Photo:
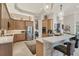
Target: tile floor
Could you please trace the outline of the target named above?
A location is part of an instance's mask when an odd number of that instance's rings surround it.
[[[18,42],[14,44],[13,47],[13,56],[33,56],[33,55],[24,42]]]

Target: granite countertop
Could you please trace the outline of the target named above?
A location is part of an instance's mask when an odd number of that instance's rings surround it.
[[[1,36],[0,39],[0,44],[8,43],[13,42],[13,36]]]
[[[6,32],[5,30],[3,36],[0,35],[0,44],[13,42],[14,33],[15,34],[22,34],[26,31],[24,30],[7,30]],[[1,34],[1,33],[0,32],[0,34]]]
[[[24,30],[10,30],[6,31],[7,32],[3,35],[11,35],[18,34],[22,34],[26,31]]]
[[[42,43],[43,43],[43,39],[41,38],[37,38],[36,40]]]
[[[36,40],[41,42],[42,44],[45,40],[46,41],[50,43],[53,43],[58,42],[63,40],[67,40],[66,41],[70,38],[75,36],[74,35],[64,34],[60,36],[57,36],[47,37],[37,38]]]

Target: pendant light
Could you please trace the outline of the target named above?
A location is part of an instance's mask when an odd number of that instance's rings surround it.
[[[64,15],[63,8],[62,10],[63,5],[61,4],[60,6],[60,10],[58,14],[59,18],[59,20],[63,20]]]

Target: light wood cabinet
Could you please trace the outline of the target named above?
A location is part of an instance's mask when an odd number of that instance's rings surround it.
[[[44,55],[43,51],[44,53],[43,48],[44,50],[43,46],[43,43],[42,43],[38,41],[36,41],[36,55],[39,56],[43,56]]]
[[[2,6],[0,2],[0,30],[1,28],[1,13],[2,7],[1,9]]]
[[[15,25],[14,29],[19,30],[24,30],[25,28],[25,21],[17,20],[14,21],[14,27]]]
[[[13,42],[9,43],[0,44],[0,56],[12,56],[12,43]]]
[[[8,29],[11,30],[16,30],[20,29],[19,30],[23,28],[20,26],[23,26],[22,22],[23,24],[23,22],[16,20],[10,20],[8,23]]]
[[[18,30],[25,30],[27,26],[33,26],[33,21],[29,21],[19,20],[10,20],[8,26],[9,26],[9,30],[13,30],[11,29]]]
[[[26,39],[24,32],[23,34],[15,34],[14,37],[14,42],[25,41]]]
[[[26,26],[33,26],[33,21],[26,21]]]
[[[53,24],[52,25],[53,21],[52,19],[45,19],[47,20],[43,20],[42,23],[42,29],[43,33],[42,31],[43,36],[47,36],[48,34],[48,30],[52,30]]]
[[[12,20],[11,19],[8,23],[8,30],[14,30],[15,25],[14,27],[14,21]]]
[[[7,30],[8,28],[8,23],[10,19],[11,21],[10,17],[7,7],[5,3],[0,3],[0,30],[2,28]]]

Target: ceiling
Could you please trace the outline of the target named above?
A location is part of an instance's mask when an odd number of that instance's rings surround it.
[[[40,15],[46,12],[43,10],[44,9],[46,5],[50,5],[51,4],[52,6],[51,12],[52,14],[57,13],[60,11],[60,7],[61,3],[16,3],[17,4],[13,3],[7,3],[7,5],[9,12],[15,14],[19,14],[28,16],[32,15],[30,16],[35,15],[41,14]],[[79,12],[78,9],[79,11],[79,4],[75,3],[62,3],[63,6],[62,7],[63,11],[65,16],[70,14],[74,12]],[[50,10],[49,9],[49,11],[50,11]]]

